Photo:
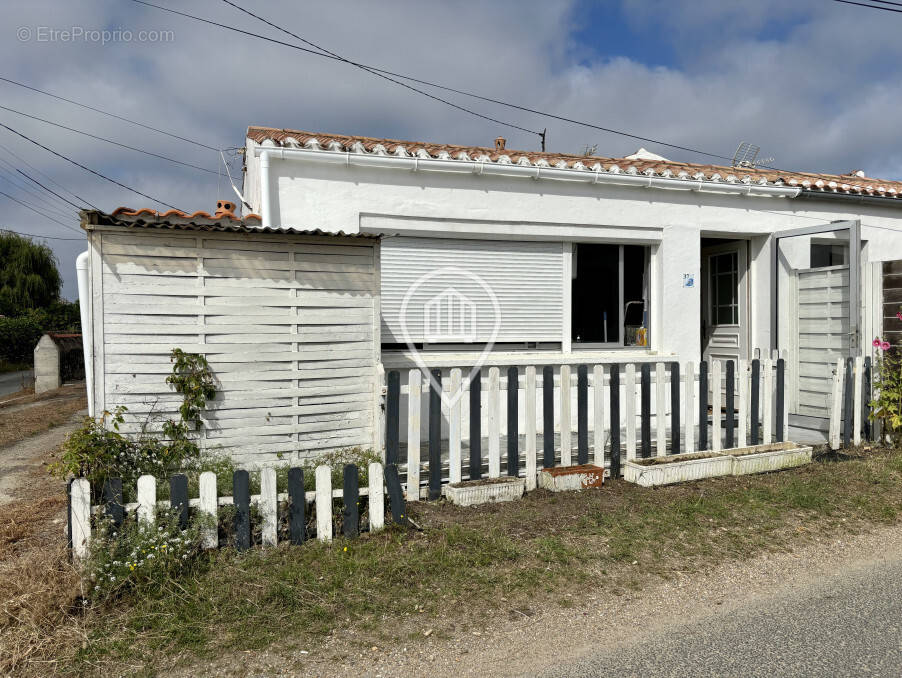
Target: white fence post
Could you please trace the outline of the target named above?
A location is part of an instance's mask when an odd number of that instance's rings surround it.
[[[500,474],[500,375],[498,367],[492,366],[489,370],[489,390],[487,403],[489,459],[488,468],[490,478],[498,478]]]
[[[568,466],[572,464],[571,434],[571,369],[570,365],[564,364],[560,368],[560,430],[561,452],[561,466]]]
[[[463,393],[461,389],[461,368],[453,368],[450,372],[450,391],[451,405],[449,415],[449,483],[460,483],[462,476],[461,462],[462,432],[461,428],[462,422],[462,402]]]
[[[741,358],[738,362],[737,372],[738,388],[738,429],[737,444],[739,448],[746,447],[747,443],[748,412],[749,394],[749,372],[748,361]]]
[[[70,491],[71,513],[71,538],[74,558],[83,559],[88,555],[91,537],[91,515],[90,511],[91,493],[89,481],[84,478],[78,478],[72,482]]]
[[[722,450],[721,427],[721,423],[722,383],[722,361],[712,358],[711,373],[712,432],[711,449],[716,452]]]
[[[333,521],[332,512],[332,495],[331,468],[325,465],[321,465],[316,468],[315,479],[316,497],[315,501],[317,526],[317,538],[324,542],[331,542]]]
[[[137,481],[137,498],[138,502],[137,513],[137,517],[140,524],[147,525],[153,524],[155,520],[156,504],[156,479],[151,475],[141,475]]]
[[[837,451],[840,447],[840,435],[842,415],[842,404],[844,373],[844,362],[840,357],[835,365],[832,386],[832,405],[830,414],[829,437],[830,448]]]
[[[371,462],[368,467],[368,505],[370,532],[376,532],[384,528],[384,479],[383,466],[377,462]]]
[[[525,372],[526,385],[525,404],[526,438],[525,442],[526,464],[526,491],[535,490],[537,483],[537,451],[536,397],[536,367],[531,365],[526,367]]]
[[[276,470],[272,467],[267,467],[260,470],[260,491],[259,508],[262,520],[261,531],[261,538],[263,546],[277,546],[277,487]]]
[[[422,374],[419,369],[411,369],[408,374],[408,417],[407,450],[408,457],[407,466],[407,501],[416,501],[420,499],[420,470],[421,466],[420,457]]]
[[[199,481],[199,513],[212,523],[203,529],[202,540],[202,546],[206,549],[216,548],[218,543],[217,508],[218,503],[217,490],[217,478],[215,472],[207,471],[200,474]]]
[[[853,405],[853,444],[860,445],[862,441],[861,435],[863,406],[862,401],[862,387],[863,357],[859,356],[854,359]]]
[[[664,363],[658,362],[655,366],[656,416],[655,414],[656,428],[656,432],[657,456],[665,456],[667,445],[666,425],[667,421],[666,412],[666,403],[667,401],[665,367]]]
[[[604,382],[604,369],[602,365],[596,364],[593,368],[594,425],[594,461],[595,465],[604,468],[604,433],[605,429],[604,410],[604,399],[605,395]]]
[[[684,417],[685,437],[684,444],[684,452],[695,452],[695,428],[697,416],[695,405],[695,366],[693,361],[687,361],[685,368],[685,379],[684,400],[685,404]]]
[[[626,458],[628,462],[636,458],[636,391],[635,364],[629,363],[625,366],[624,377],[624,402],[626,453]]]

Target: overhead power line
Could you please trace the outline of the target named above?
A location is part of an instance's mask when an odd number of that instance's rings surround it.
[[[83,208],[79,205],[72,202],[42,184],[28,174],[17,168],[16,171],[17,172],[43,189],[47,192],[50,193],[78,210]]]
[[[219,151],[220,149],[210,145],[164,130],[110,112],[72,99],[67,98],[39,88],[8,78],[0,76],[1,81],[48,96],[121,121],[161,134],[210,150]]]
[[[50,215],[46,214],[31,204],[14,197],[0,190],[0,195],[1,195],[36,213],[45,218],[56,223],[65,228],[78,232],[75,228],[68,225]]]
[[[213,174],[217,174],[216,171],[143,149],[125,144],[59,123],[1,105],[0,109],[31,119],[79,134],[123,148],[154,157],[194,169]]]
[[[66,207],[50,199],[52,196],[48,197],[37,190],[34,187],[17,175],[17,171],[15,167],[5,161],[5,159],[0,158],[0,162],[3,162],[6,166],[0,168],[0,177],[21,191],[22,191],[51,208],[60,212],[64,212]]]
[[[180,209],[171,204],[142,192],[107,176],[80,163],[56,151],[1,122],[0,127],[1,127],[60,158],[92,174],[131,192],[173,209]]]
[[[896,9],[892,7],[870,4],[863,2],[858,2],[851,0],[834,0],[844,4],[857,6],[871,9],[880,10],[896,13],[902,13],[902,9]],[[874,2],[883,2],[888,5],[897,5],[902,8],[902,3],[890,2],[886,0],[874,0]]]
[[[99,210],[99,208],[83,198],[71,191],[48,175],[29,163],[23,158],[4,145],[0,143],[0,149],[29,168],[37,174],[43,177],[48,181],[84,204]]]
[[[10,233],[31,238],[40,238],[65,241],[83,241],[85,238],[72,238],[53,236],[38,234],[33,234],[21,232],[5,228],[0,228],[0,232]]]

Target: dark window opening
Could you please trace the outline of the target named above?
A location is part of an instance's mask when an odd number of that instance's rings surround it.
[[[810,268],[819,268],[844,265],[848,263],[848,244],[833,244],[811,243],[810,248]]]

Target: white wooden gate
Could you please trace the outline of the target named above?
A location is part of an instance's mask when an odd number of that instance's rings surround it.
[[[794,315],[786,320],[796,323],[795,344],[792,348],[791,392],[794,396],[790,404],[792,414],[829,419],[833,371],[838,359],[851,355],[849,309],[850,290],[848,265],[794,270],[791,280],[794,303],[791,309]]]

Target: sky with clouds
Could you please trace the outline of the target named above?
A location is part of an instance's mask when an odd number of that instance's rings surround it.
[[[895,132],[902,99],[899,77],[902,69],[902,15],[821,0],[494,0],[490,2],[399,0],[233,0],[238,4],[346,58],[538,109],[729,157],[740,141],[752,141],[781,168],[842,173],[862,168],[871,176],[902,180],[902,147]],[[512,149],[538,149],[538,136],[471,116],[343,64],[123,0],[6,0],[1,10],[0,75],[217,148],[241,147],[248,124],[487,146],[500,134]],[[1,123],[113,179],[181,209],[213,211],[217,197],[231,197],[218,152],[165,136],[0,81],[0,105],[205,168],[207,172],[143,155],[0,109]],[[106,211],[119,206],[162,206],[91,174],[0,127],[0,228],[73,240],[48,240],[60,259],[67,299],[77,297],[73,261],[84,245],[75,208],[16,173],[19,169],[75,203],[70,192]],[[548,150],[580,153],[589,145],[607,157],[631,153],[640,145],[671,159],[708,162],[712,159],[432,90],[461,105],[527,129],[547,131]],[[160,4],[280,40],[295,41],[218,0],[155,0]],[[227,153],[233,175],[240,172],[240,157]],[[65,227],[11,200],[27,202]],[[107,44],[94,31],[110,31]]]

